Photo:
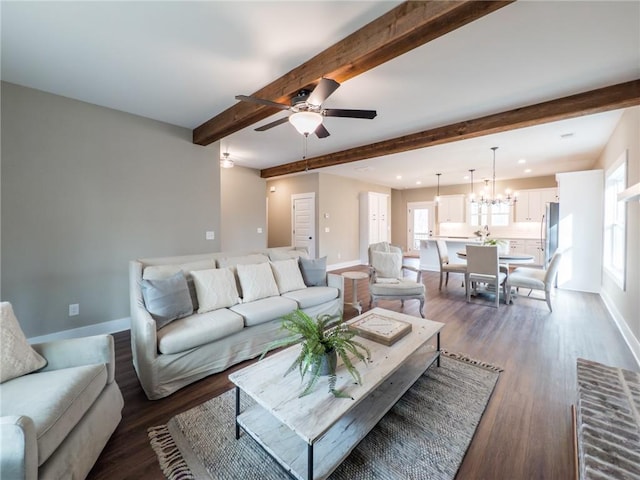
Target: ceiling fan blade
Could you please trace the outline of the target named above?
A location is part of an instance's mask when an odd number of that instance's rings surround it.
[[[284,117],[282,118],[254,129],[256,131],[264,131],[270,129],[274,127],[282,124],[288,122],[288,117]]]
[[[335,117],[361,118],[362,119],[372,119],[377,116],[377,112],[374,110],[366,110],[344,109],[323,109],[322,112],[323,116]]]
[[[315,135],[319,138],[325,138],[329,136],[331,136],[330,135],[329,131],[325,128],[323,124],[322,123],[316,128],[315,133]]]
[[[314,105],[319,106],[341,85],[337,81],[330,79],[322,78],[318,84],[314,89],[307,100],[307,103]]]
[[[238,100],[253,103],[272,107],[281,109],[286,110],[290,109],[290,106],[283,104],[267,100],[249,96],[242,95],[238,95],[234,97]]]

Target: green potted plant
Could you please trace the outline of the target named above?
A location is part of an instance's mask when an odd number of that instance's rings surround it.
[[[347,370],[357,383],[361,383],[361,378],[349,355],[353,355],[357,359],[366,363],[370,358],[370,352],[368,348],[352,338],[357,334],[348,328],[339,316],[322,315],[315,320],[299,309],[283,316],[282,327],[292,333],[288,337],[272,342],[262,355],[261,359],[265,356],[268,350],[301,342],[301,352],[284,374],[285,376],[297,368],[300,372],[302,381],[308,373],[310,376],[304,389],[299,397],[306,395],[311,391],[321,376],[328,375],[329,390],[334,396],[344,398],[351,398],[348,394],[336,389],[336,373],[337,357],[341,359]]]

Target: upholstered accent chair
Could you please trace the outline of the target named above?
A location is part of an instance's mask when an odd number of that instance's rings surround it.
[[[403,256],[402,251],[399,247],[390,245],[387,241],[369,245],[368,253],[369,259],[369,276],[370,308],[376,304],[378,300],[400,300],[403,307],[405,300],[415,299],[420,302],[419,313],[424,319],[425,287],[421,280],[421,270],[403,264]],[[415,280],[404,276],[405,270],[415,273]]]
[[[440,275],[439,290],[442,290],[443,279],[446,275],[445,286],[448,286],[449,273],[458,273],[464,275],[467,270],[467,266],[466,262],[462,263],[450,263],[447,245],[444,240],[436,240],[436,245],[439,259],[440,269]]]
[[[11,304],[2,301],[0,331],[2,338],[2,357],[0,395],[0,476],[4,479],[34,480],[39,479],[85,479],[122,418],[123,398],[114,377],[115,371],[114,340],[109,334],[29,345],[14,316]],[[33,360],[25,369],[25,358]]]
[[[498,246],[486,246],[466,245],[467,261],[467,271],[465,275],[465,285],[467,302],[471,302],[471,289],[479,283],[485,284],[491,288],[493,294],[495,294],[495,308],[499,308],[500,292],[500,286],[504,289],[505,301],[507,293],[505,283],[507,276],[501,269],[499,263]]]
[[[558,250],[553,256],[546,270],[528,267],[518,267],[509,275],[506,281],[507,297],[507,303],[511,303],[511,289],[515,288],[518,293],[520,288],[529,289],[528,298],[546,301],[548,308],[552,313],[551,296],[551,291],[553,287],[562,255]],[[544,298],[532,297],[531,294],[535,290],[544,291]]]

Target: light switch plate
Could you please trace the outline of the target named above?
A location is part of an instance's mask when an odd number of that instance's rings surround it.
[[[213,240],[215,239],[215,235],[214,231],[206,231],[206,240]]]

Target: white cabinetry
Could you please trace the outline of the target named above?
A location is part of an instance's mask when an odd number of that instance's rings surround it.
[[[368,264],[368,248],[370,244],[376,243],[384,241],[389,241],[389,195],[373,192],[364,192],[360,194],[360,224],[359,228],[360,242],[360,255],[362,264]]]
[[[538,239],[509,239],[509,250],[511,254],[520,254],[531,255],[534,257],[533,264],[538,265],[543,265],[544,260],[543,249],[542,251],[543,246],[542,241]]]
[[[438,223],[463,223],[466,221],[465,216],[465,195],[448,195],[446,196],[441,196],[438,204]]]
[[[546,189],[542,189],[524,190],[518,193],[517,201],[514,208],[515,222],[541,222],[543,214],[545,213],[545,205],[550,202],[555,202],[557,197],[557,193],[555,188],[550,188]]]

